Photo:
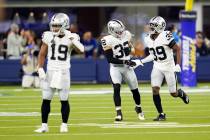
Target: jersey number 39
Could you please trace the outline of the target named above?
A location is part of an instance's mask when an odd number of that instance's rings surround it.
[[[159,46],[154,49],[155,48],[149,48],[150,52],[151,50],[154,55],[156,57],[154,59],[155,61],[160,60],[165,60],[167,57],[165,50],[163,46]]]

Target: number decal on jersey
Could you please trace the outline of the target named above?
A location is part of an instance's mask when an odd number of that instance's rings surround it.
[[[151,48],[148,50],[152,51],[155,57],[154,59],[155,61],[160,60],[165,60],[167,57],[165,50],[163,46],[159,46],[157,47],[154,49],[155,48]]]
[[[67,58],[68,47],[65,45],[59,45],[58,50],[59,54],[62,54],[64,56],[60,56],[56,57],[59,59],[57,60],[65,61]],[[51,45],[52,51],[52,56],[49,58],[52,60],[56,60],[55,53],[55,44],[53,44]]]
[[[52,60],[56,60],[55,55],[55,44],[53,44],[51,45],[52,51],[52,56],[49,58]]]
[[[116,58],[120,58],[124,57],[125,54],[126,56],[130,55],[125,53],[125,48],[128,48],[129,46],[129,45],[128,41],[124,42],[123,45],[121,44],[116,45],[114,48],[116,50],[118,50],[118,53],[116,56],[115,54]],[[119,48],[120,49],[118,49],[118,48]]]
[[[118,49],[119,51],[118,51],[118,54],[114,56],[116,56],[116,58],[122,58],[124,56],[124,50],[123,50],[123,46],[120,44],[115,46],[114,48],[116,50]],[[119,48],[119,49],[118,48]]]
[[[116,58],[121,58],[124,57],[124,55],[128,56],[129,54],[127,54],[125,53],[125,48],[128,48],[129,47],[129,42],[127,41],[123,43],[123,45],[121,44],[116,45],[114,48],[116,50],[118,49],[118,54],[114,56],[116,56]],[[119,49],[118,48],[119,48]]]
[[[68,47],[65,45],[60,45],[58,49],[58,52],[63,55],[63,57],[59,56],[58,55],[58,60],[65,61],[67,58]]]

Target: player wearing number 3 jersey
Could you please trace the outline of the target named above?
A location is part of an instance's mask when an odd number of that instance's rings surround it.
[[[70,110],[68,99],[70,84],[70,74],[69,70],[70,66],[70,60],[71,50],[75,49],[80,52],[84,52],[84,47],[79,41],[79,36],[67,30],[69,27],[69,18],[66,14],[62,13],[58,13],[53,16],[50,22],[50,31],[44,32],[42,38],[42,44],[38,59],[38,73],[41,81],[42,95],[43,100],[41,108],[42,120],[42,126],[38,129],[34,131],[40,133],[49,131],[47,123],[48,123],[48,116],[50,112],[50,103],[52,99],[55,92],[57,91],[59,95],[61,104],[62,123],[60,128],[60,132],[68,132],[67,124]],[[46,55],[47,57],[47,70],[46,75],[43,68]]]
[[[150,28],[150,33],[145,38],[145,43],[147,48],[148,46],[149,53],[150,55],[140,61],[144,63],[151,61],[154,63],[153,68],[151,75],[151,82],[153,93],[153,100],[159,115],[153,120],[156,121],[166,120],[166,116],[162,109],[161,100],[159,93],[160,88],[162,84],[164,77],[166,81],[169,89],[170,94],[174,97],[179,97],[187,104],[189,103],[189,99],[186,93],[181,89],[177,89],[177,85],[176,72],[180,72],[181,71],[180,64],[181,54],[179,46],[176,43],[173,38],[172,34],[168,31],[164,31],[166,25],[165,21],[162,17],[158,16],[159,17],[154,17],[150,20],[149,24]],[[176,52],[176,64],[175,66],[173,51]]]
[[[134,71],[131,67],[136,65],[136,63],[131,61],[130,59],[131,59],[130,53],[132,48],[131,40],[132,36],[130,32],[126,30],[124,26],[121,21],[117,20],[112,20],[107,23],[109,35],[106,36],[101,39],[101,43],[107,59],[110,64],[110,75],[112,82],[114,90],[114,94],[113,97],[117,114],[115,118],[115,121],[121,121],[123,120],[121,108],[121,104],[120,89],[122,81],[123,79],[128,84],[131,91],[136,105],[135,109],[139,119],[144,121],[144,115],[142,111],[141,104],[140,95],[138,89],[138,82]]]

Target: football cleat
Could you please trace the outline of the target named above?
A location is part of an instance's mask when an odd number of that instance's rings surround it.
[[[66,123],[62,123],[60,127],[60,132],[63,133],[67,133],[68,131],[68,127]]]
[[[138,116],[139,120],[145,120],[145,117],[143,112],[141,113],[139,113]]]
[[[123,119],[122,113],[121,110],[117,110],[117,116],[115,117],[115,121],[122,121]]]
[[[177,91],[183,95],[180,97],[183,101],[185,104],[189,104],[189,96],[181,89],[180,89]]]
[[[34,132],[38,133],[42,133],[49,132],[49,129],[47,124],[42,124],[42,126],[34,131]]]
[[[164,113],[162,113],[158,115],[157,118],[153,119],[153,121],[165,121],[166,119],[166,114]]]
[[[143,112],[142,111],[141,107],[137,107],[136,105],[135,110],[137,114],[139,119],[141,120],[145,120],[145,117]]]

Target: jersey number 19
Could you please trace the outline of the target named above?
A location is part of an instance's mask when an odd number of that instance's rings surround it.
[[[57,59],[63,61],[65,61],[67,58],[68,47],[65,45],[59,45],[58,49],[58,53],[62,55],[60,56],[58,56]],[[49,58],[52,60],[56,60],[55,53],[55,44],[53,44],[51,45],[52,51],[52,56]]]

